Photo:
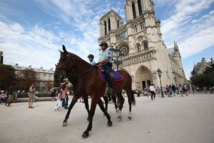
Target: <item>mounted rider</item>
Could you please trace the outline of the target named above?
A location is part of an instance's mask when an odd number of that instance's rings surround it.
[[[100,44],[101,48],[103,51],[102,57],[101,58],[101,62],[100,60],[99,64],[102,64],[104,68],[105,77],[108,83],[108,92],[109,94],[113,94],[113,85],[112,80],[110,74],[112,70],[112,53],[107,49],[108,47],[108,45],[105,41]]]
[[[94,60],[94,55],[93,54],[89,54],[88,57],[89,60],[91,65],[95,65],[96,63]]]

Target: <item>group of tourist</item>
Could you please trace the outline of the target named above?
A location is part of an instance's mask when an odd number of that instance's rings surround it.
[[[52,97],[55,97],[57,94],[57,103],[55,107],[55,111],[60,110],[62,110],[62,108],[67,109],[68,109],[68,103],[69,99],[68,94],[69,96],[68,87],[67,83],[64,84],[66,85],[61,86],[63,87],[57,90],[53,88],[51,89],[51,93]]]
[[[182,97],[185,93],[186,96],[188,96],[188,90],[186,84],[180,85],[176,87],[173,83],[172,85],[167,85],[165,86],[167,87],[163,88],[162,89],[163,94],[169,96],[167,97],[172,97],[176,95],[176,94],[180,94]],[[156,88],[152,83],[149,87],[150,88],[146,88],[142,90],[138,89],[137,89],[133,91],[135,95],[136,93],[139,98],[141,94],[146,95],[144,96],[151,95],[151,99],[153,100],[156,96],[157,93],[160,97],[161,93],[161,88],[159,87]]]
[[[11,87],[10,85],[6,91],[2,90],[1,89],[0,96],[0,104],[5,104],[5,106],[10,107],[11,107],[11,103],[14,102],[16,102],[17,98],[17,93],[14,89],[14,84],[15,83],[11,84]]]

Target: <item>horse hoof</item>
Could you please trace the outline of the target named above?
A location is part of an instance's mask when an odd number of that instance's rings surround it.
[[[108,127],[111,127],[112,125],[112,121],[108,121]]]
[[[86,132],[85,131],[82,135],[83,138],[87,138],[89,135],[90,134]]]
[[[132,120],[132,117],[128,117],[129,120]]]
[[[67,122],[63,122],[63,127],[67,126]]]
[[[123,119],[122,118],[121,116],[118,116],[118,120],[119,122]]]

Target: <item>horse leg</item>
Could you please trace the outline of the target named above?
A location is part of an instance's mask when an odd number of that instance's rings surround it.
[[[63,126],[67,126],[67,120],[69,117],[71,110],[79,98],[81,96],[73,96],[72,101],[70,104],[69,108],[68,109],[67,113],[63,122]]]
[[[103,98],[105,102],[105,109],[107,113],[108,107],[108,98],[109,97],[105,96]]]
[[[114,103],[116,112],[118,112],[117,108],[118,108],[116,100],[116,96],[118,95],[112,95],[112,99]]]
[[[126,92],[128,97],[129,108],[129,112],[128,119],[131,120],[132,118],[132,112],[131,114],[132,108],[132,103],[133,99],[131,98],[134,98],[132,94],[133,94],[131,90],[127,90]]]
[[[112,123],[110,115],[108,114],[103,105],[103,103],[101,99],[99,99],[98,102],[98,104],[100,108],[103,112],[106,117],[107,117],[108,121],[107,125],[110,127],[112,126]]]
[[[118,99],[120,102],[120,104],[118,112],[118,120],[121,121],[122,120],[122,116],[121,113],[125,99],[123,97],[121,93],[118,94]]]
[[[87,119],[89,122],[89,108],[88,99],[88,95],[84,95],[84,97],[82,94],[82,97],[84,101],[85,107],[87,111],[88,115]]]
[[[89,135],[89,131],[91,131],[92,127],[93,118],[95,111],[97,103],[98,103],[99,97],[97,97],[94,95],[93,94],[91,101],[91,108],[89,114],[89,123],[87,129],[83,132],[82,136],[83,138],[87,138]]]

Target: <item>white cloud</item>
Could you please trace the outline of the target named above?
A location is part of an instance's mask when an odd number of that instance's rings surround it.
[[[209,48],[214,45],[214,35],[213,30],[214,32],[214,26],[211,27],[204,30],[202,30],[198,33],[187,39],[180,44],[180,46],[181,54],[184,58],[194,54],[198,53],[207,48]]]
[[[57,51],[60,47],[58,46],[56,41],[59,40],[54,34],[50,32],[45,30],[41,27],[36,26],[29,30],[25,29],[24,27],[17,23],[6,23],[2,21],[0,21],[0,27],[1,31],[0,36],[0,48],[4,53],[4,59],[5,63],[13,65],[15,65],[15,63],[19,63],[19,64],[24,66],[33,65],[34,67],[38,67],[42,66],[48,68],[53,68],[58,59],[58,55]]]

